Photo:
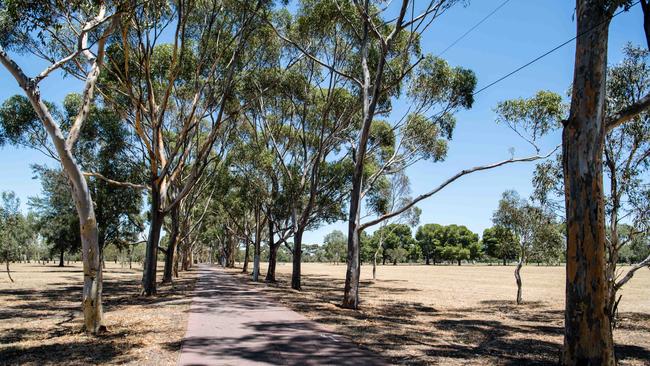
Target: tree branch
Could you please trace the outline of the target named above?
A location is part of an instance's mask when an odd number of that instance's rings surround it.
[[[451,177],[432,190],[417,197],[401,208],[397,210],[379,217],[363,224],[359,225],[359,230],[361,231],[367,228],[375,225],[383,221],[401,214],[412,207],[418,202],[430,197],[437,193],[450,184],[463,176],[479,171],[488,170],[512,163],[523,162],[528,162],[547,158],[557,151],[560,147],[559,145],[546,155],[537,155],[521,158],[513,158],[501,161],[496,163],[474,167],[470,169],[463,170]]]
[[[639,114],[643,112],[650,107],[650,94],[646,94],[646,95],[636,102],[629,106],[621,110],[606,120],[606,128],[608,132],[635,117]]]
[[[650,254],[649,256],[639,263],[635,265],[628,271],[624,277],[617,282],[615,284],[615,290],[618,290],[624,285],[633,277],[635,272],[640,269],[647,266],[650,270]]]
[[[138,189],[151,190],[149,186],[132,183],[128,182],[124,182],[116,181],[106,177],[100,173],[90,172],[83,172],[83,175],[87,177],[95,177],[105,181],[110,184],[121,187]]]

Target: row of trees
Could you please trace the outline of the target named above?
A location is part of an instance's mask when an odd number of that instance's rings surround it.
[[[531,100],[509,100],[496,106],[499,119],[532,145],[534,155],[463,169],[417,197],[411,197],[405,170],[419,160],[444,161],[455,124],[454,113],[473,105],[476,82],[475,73],[423,52],[420,43],[430,25],[462,0],[402,1],[388,5],[373,1],[300,1],[290,8],[264,0],[251,1],[77,0],[1,3],[0,13],[0,61],[26,94],[3,103],[3,141],[41,149],[60,163],[77,215],[84,268],[83,305],[86,331],[96,333],[102,330],[102,251],[107,242],[134,244],[139,233],[147,229],[142,294],[155,297],[158,253],[165,255],[163,282],[171,282],[179,270],[191,266],[193,255],[217,254],[224,265],[233,267],[237,245],[242,243],[252,259],[253,280],[259,280],[262,243],[266,241],[270,252],[266,280],[274,281],[279,246],[292,252],[292,288],[300,289],[304,231],[347,217],[346,278],[342,306],[355,309],[359,307],[359,278],[363,231],[379,224],[373,260],[408,256],[406,248],[395,244],[405,228],[415,226],[420,214],[415,205],[466,175],[512,163],[538,160],[552,155],[542,152],[537,142],[550,131],[563,127],[562,174],[565,216],[558,220],[543,199],[532,205],[506,193],[495,216],[494,237],[513,236],[519,264],[526,261],[535,242],[555,243],[558,230],[539,229],[557,222],[566,222],[567,301],[564,364],[612,364],[614,360],[611,324],[612,293],[650,260],[643,260],[619,282],[611,283],[619,247],[616,224],[626,216],[606,222],[602,163],[604,154],[616,188],[633,170],[647,169],[646,140],[609,139],[640,154],[629,162],[608,146],[607,135],[648,136],[645,53],[628,54],[635,81],[626,80],[630,73],[607,72],[607,27],[615,11],[632,3],[626,0],[576,0],[577,44],[575,73],[568,119],[560,97],[544,91]],[[476,237],[459,227],[439,229],[431,227],[420,232],[429,259],[470,257],[477,252]],[[43,100],[38,86],[55,72],[82,80],[84,90],[65,99],[62,110]],[[625,201],[614,196],[608,213],[624,207],[646,207],[649,198],[642,174],[630,179],[642,192]],[[46,61],[48,66],[35,76],[28,76],[12,54],[28,53]],[[398,101],[409,107],[398,116],[393,107]],[[147,213],[138,218],[142,203],[148,203]],[[244,272],[249,270],[249,255],[244,256]],[[334,257],[340,251],[331,245]]]

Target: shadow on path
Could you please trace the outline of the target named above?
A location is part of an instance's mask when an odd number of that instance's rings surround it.
[[[178,365],[241,365],[256,364],[279,365],[378,365],[387,364],[384,360],[366,350],[360,348],[349,340],[289,309],[279,304],[260,291],[241,281],[234,275],[213,267],[200,267],[200,272],[188,320],[187,334],[183,341]]]

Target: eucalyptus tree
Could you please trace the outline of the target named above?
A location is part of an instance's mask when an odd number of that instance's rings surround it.
[[[609,25],[614,13],[621,7],[632,6],[631,0],[576,0],[576,32],[577,36],[570,110],[568,119],[563,123],[563,171],[565,190],[567,233],[567,262],[565,332],[562,363],[568,365],[589,364],[614,365],[615,359],[611,323],[608,315],[609,303],[609,287],[607,279],[605,211],[602,158],[606,135],[615,128],[632,120],[650,106],[650,95],[645,95],[620,110],[607,110],[607,53]]]
[[[111,35],[123,16],[131,11],[119,1],[93,2],[76,0],[66,3],[55,1],[25,2],[10,2],[0,6],[0,22],[4,36],[0,42],[0,62],[9,72],[24,92],[43,125],[54,147],[54,151],[70,183],[70,190],[74,199],[80,223],[84,276],[83,297],[84,327],[88,333],[98,333],[102,328],[102,278],[96,218],[90,191],[81,169],[74,157],[72,151],[78,139],[81,128],[86,120],[94,98],[96,83],[103,65],[106,47]],[[54,73],[63,69],[68,74],[83,80],[82,107],[65,137],[60,126],[50,108],[41,98],[39,84]],[[47,62],[48,66],[35,77],[28,76],[20,65],[14,61],[9,52],[28,53]]]
[[[621,251],[638,236],[647,236],[650,210],[650,191],[647,173],[650,168],[650,124],[647,112],[642,112],[632,117],[625,123],[609,129],[604,138],[601,160],[605,163],[600,165],[608,184],[603,188],[604,208],[603,222],[605,233],[605,250],[604,254],[607,291],[607,314],[611,326],[614,325],[617,305],[620,299],[616,292],[635,275],[634,273],[650,264],[650,257],[641,258],[631,269],[624,274],[617,268]],[[609,121],[616,117],[617,111],[624,110],[639,103],[650,90],[650,68],[647,64],[649,51],[628,45],[624,49],[624,59],[620,63],[610,66],[607,72],[605,111]],[[561,211],[565,209],[565,204],[562,200],[566,183],[562,162],[559,158],[538,165],[534,176],[535,194],[536,199],[558,212],[559,216],[564,217]],[[630,224],[633,229],[620,232],[619,227],[625,223]]]
[[[423,32],[429,25],[459,1],[449,0],[428,1],[419,6],[407,0],[385,6],[381,2],[365,1],[346,2],[326,1],[304,1],[299,4],[297,13],[305,19],[304,24],[317,24],[319,28],[335,33],[336,47],[330,47],[329,52],[317,53],[298,41],[291,39],[291,35],[275,26],[278,36],[308,58],[351,86],[350,90],[357,98],[354,111],[360,114],[354,137],[349,139],[349,152],[352,159],[352,185],[348,223],[348,261],[343,307],[358,308],[360,246],[359,239],[363,230],[404,212],[421,200],[428,198],[462,176],[478,171],[495,168],[510,163],[536,160],[546,156],[536,155],[525,158],[512,158],[500,162],[462,170],[432,190],[415,198],[404,206],[364,223],[360,223],[362,202],[367,193],[381,176],[400,170],[422,159],[441,160],[446,153],[446,142],[451,136],[454,124],[453,114],[459,109],[471,107],[473,100],[473,93],[476,81],[474,74],[469,70],[451,67],[444,61],[429,55],[422,55],[419,44]],[[379,138],[377,142],[386,141],[397,147],[381,155],[375,170],[367,169],[366,165],[378,155],[371,152],[374,145],[380,151],[379,145],[372,142],[373,132],[387,132],[386,137],[397,136],[397,143]],[[391,122],[381,120],[391,117],[392,102],[402,97],[406,98],[410,107],[402,117]],[[345,58],[333,57],[344,51],[351,56]],[[372,127],[382,123],[389,128]],[[324,45],[333,37],[324,37]],[[389,18],[392,9],[397,16]]]
[[[139,139],[148,169],[148,186],[151,204],[148,242],[142,283],[144,295],[154,295],[156,291],[156,261],[161,230],[165,217],[181,203],[202,177],[207,165],[224,151],[228,135],[238,121],[239,102],[235,91],[240,73],[256,55],[255,46],[263,41],[254,35],[259,16],[267,5],[264,1],[234,1],[174,2],[161,0],[148,2],[136,11],[135,16],[121,28],[121,43],[109,49],[110,72],[102,83],[103,96],[133,128]]]
[[[348,61],[350,47],[345,38],[341,37],[343,26],[330,19],[319,19],[324,4],[312,2],[303,2],[294,21],[288,16],[275,19],[272,25],[281,38],[292,45],[285,47],[268,71],[257,80],[258,91],[250,91],[257,102],[249,114],[252,126],[265,138],[267,149],[274,154],[274,162],[282,174],[270,182],[271,191],[286,197],[291,223],[290,233],[293,237],[293,257],[292,288],[297,289],[301,287],[302,236],[307,229],[314,228],[324,222],[331,222],[341,218],[347,190],[350,162],[348,154],[340,151],[359,118],[349,80],[311,58],[303,56],[302,51],[315,55],[326,57],[337,66]]]
[[[492,219],[494,224],[507,229],[512,232],[515,237],[518,244],[517,265],[514,273],[517,286],[517,291],[516,300],[517,304],[522,304],[522,284],[521,271],[522,267],[527,261],[532,251],[535,240],[543,219],[541,209],[532,205],[520,197],[516,191],[509,190],[503,193]]]

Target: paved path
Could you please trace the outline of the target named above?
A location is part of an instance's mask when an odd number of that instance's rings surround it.
[[[191,365],[386,365],[385,361],[358,347],[349,340],[281,305],[250,285],[244,283],[235,276],[215,267],[201,266],[198,280],[188,319],[188,329],[182,345],[178,365]]]

